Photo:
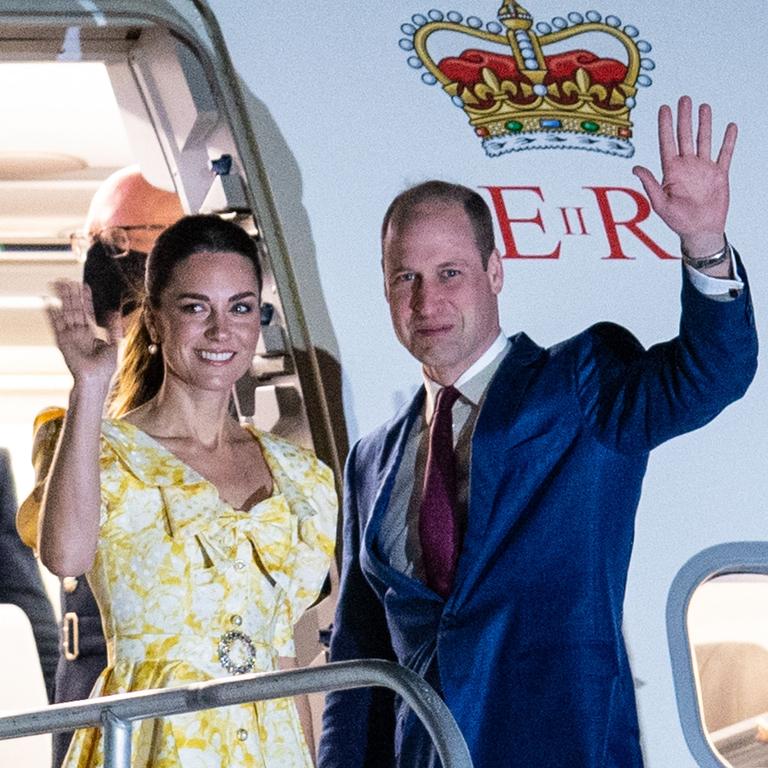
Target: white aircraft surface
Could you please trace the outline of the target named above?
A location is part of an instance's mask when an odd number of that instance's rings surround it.
[[[646,345],[674,336],[677,326],[680,272],[674,238],[648,210],[632,165],[658,166],[655,124],[657,107],[686,93],[712,104],[718,133],[730,119],[739,124],[728,235],[747,265],[761,332],[768,274],[764,255],[766,187],[765,4],[749,0],[728,8],[715,0],[691,4],[610,0],[594,12],[566,0],[528,0],[536,32],[555,54],[574,47],[619,60],[634,44],[637,64],[625,134],[614,150],[496,148],[419,55],[418,30],[431,22],[447,24],[444,39],[435,32],[430,62],[498,42],[498,0],[464,0],[460,8],[403,0],[380,3],[265,3],[237,0],[0,0],[0,444],[11,451],[17,496],[23,499],[33,486],[30,452],[34,415],[48,405],[65,405],[71,380],[46,324],[43,299],[54,277],[81,278],[82,267],[69,248],[69,234],[81,229],[91,196],[104,178],[120,167],[137,163],[151,184],[178,192],[187,212],[212,212],[236,219],[261,242],[266,268],[265,300],[276,308],[248,378],[238,389],[242,417],[314,448],[340,478],[348,445],[392,415],[420,384],[420,369],[395,340],[383,296],[378,238],[381,218],[391,198],[409,184],[437,176],[478,188],[492,206],[505,258],[506,284],[501,300],[504,331],[524,330],[542,345],[552,344],[602,319],[625,324]],[[625,607],[624,632],[634,671],[644,754],[648,768],[711,765],[759,768],[768,733],[768,639],[766,569],[760,549],[718,549],[692,584],[678,582],[679,612],[670,616],[673,662],[669,652],[666,605],[675,576],[689,560],[712,546],[765,539],[767,409],[761,399],[768,386],[762,368],[747,394],[706,428],[664,444],[652,456],[639,509]],[[0,610],[0,710],[46,705],[29,629],[15,612]],[[322,663],[325,654],[317,633],[331,622],[338,578],[333,570],[330,594],[303,619],[298,631],[300,664]],[[47,737],[0,743],[0,765],[48,766]],[[578,45],[557,32],[588,25]],[[58,607],[58,580],[46,574],[52,602]]]

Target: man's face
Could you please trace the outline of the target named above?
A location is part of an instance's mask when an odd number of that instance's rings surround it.
[[[430,378],[444,385],[452,384],[487,350],[499,333],[497,297],[503,285],[503,273],[499,253],[494,249],[484,270],[470,220],[461,204],[434,202],[420,205],[412,214],[409,222],[395,231],[390,225],[383,242],[385,291],[395,332],[399,340],[423,366]]]

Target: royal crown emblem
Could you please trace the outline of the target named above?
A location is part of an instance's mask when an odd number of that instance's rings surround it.
[[[636,102],[637,88],[653,84],[649,73],[655,65],[646,55],[652,50],[650,43],[639,38],[639,31],[611,14],[603,18],[599,12],[573,13],[534,24],[532,16],[519,3],[504,1],[495,20],[485,23],[476,16],[463,17],[460,13],[431,10],[426,14],[416,14],[401,27],[400,47],[408,53],[408,65],[422,71],[421,78],[428,85],[440,84],[456,105],[464,110],[489,157],[523,149],[565,148],[593,150],[622,157],[633,156],[631,112]],[[467,48],[457,55],[450,55],[449,38],[455,43],[458,35],[492,44],[497,50]],[[580,47],[569,47],[577,40]]]

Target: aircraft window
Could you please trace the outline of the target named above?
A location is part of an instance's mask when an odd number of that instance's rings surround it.
[[[759,574],[739,574],[710,579],[697,588],[691,600],[688,613],[688,627],[697,682],[702,721],[714,749],[725,765],[735,768],[760,768],[768,763],[768,616],[762,608],[768,604],[768,576]]]
[[[699,765],[738,768],[762,768],[768,764],[768,616],[763,608],[768,602],[768,543],[746,542],[716,546],[697,555],[680,571],[670,591],[667,613],[670,648],[681,719],[687,742]]]

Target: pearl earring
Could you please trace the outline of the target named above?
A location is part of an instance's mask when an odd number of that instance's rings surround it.
[[[153,342],[148,345],[147,349],[149,354],[154,355],[158,353],[159,347],[157,343]]]

